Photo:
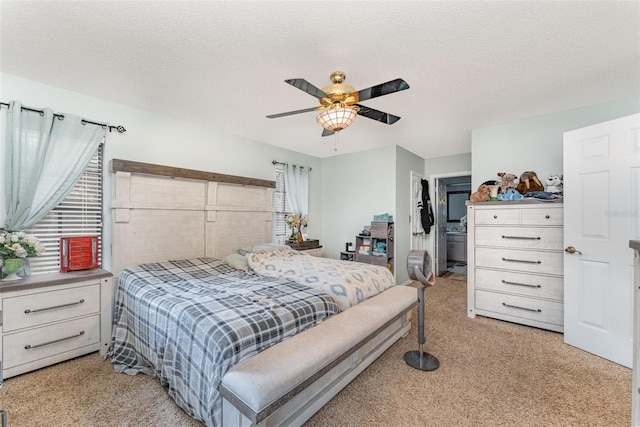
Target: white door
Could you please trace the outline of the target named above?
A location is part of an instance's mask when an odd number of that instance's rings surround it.
[[[446,236],[447,220],[446,185],[444,179],[440,178],[435,180],[436,192],[435,196],[436,200],[435,217],[435,230],[436,260],[437,258],[435,276],[440,276],[447,272],[447,247]]]
[[[640,238],[640,114],[631,116],[564,133],[563,161],[564,173],[564,339],[567,343],[625,366],[632,367],[633,252],[629,247],[629,240]]]
[[[426,250],[426,237],[421,222],[421,206],[422,196],[421,198],[422,191],[421,180],[425,178],[418,173],[411,171],[411,194],[410,198],[411,202],[411,239],[410,237],[411,245],[411,250]]]

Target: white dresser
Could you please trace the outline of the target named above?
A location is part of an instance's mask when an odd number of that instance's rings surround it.
[[[4,379],[98,350],[103,356],[107,352],[111,335],[111,273],[101,270],[87,270],[87,271],[56,274],[34,275],[18,281],[0,282],[0,361],[1,373],[0,384]]]
[[[561,202],[524,199],[520,201],[514,201],[473,203],[467,202],[468,234],[468,317],[480,315],[542,328],[559,332],[563,332],[563,210]]]

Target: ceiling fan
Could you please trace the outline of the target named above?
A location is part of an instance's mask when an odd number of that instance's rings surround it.
[[[351,124],[357,115],[363,116],[390,125],[398,121],[400,117],[361,105],[359,102],[400,91],[409,89],[409,85],[404,80],[400,78],[357,91],[351,86],[344,83],[346,76],[342,71],[336,71],[331,74],[330,79],[332,83],[321,90],[304,79],[297,78],[285,80],[285,82],[315,97],[320,101],[321,106],[269,115],[265,117],[270,118],[275,118],[314,111],[321,111],[316,120],[324,127],[322,136],[328,136],[345,128]]]

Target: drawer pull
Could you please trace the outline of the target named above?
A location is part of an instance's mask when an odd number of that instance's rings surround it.
[[[508,236],[502,235],[501,237],[504,239],[510,239],[529,240],[541,240],[541,237],[536,237],[518,236]]]
[[[33,345],[26,345],[25,348],[27,350],[34,349],[45,346],[49,345],[63,341],[75,338],[82,336],[86,332],[82,331],[81,330],[78,334],[71,336],[54,340],[40,344]]]
[[[543,310],[539,309],[533,309],[525,307],[522,307],[514,305],[507,304],[503,302],[502,305],[506,307],[515,308],[529,311],[536,312],[540,312]]]
[[[24,310],[25,315],[26,314],[35,313],[55,309],[68,307],[81,304],[85,302],[85,301],[86,300],[82,299],[80,301],[76,302],[70,303],[54,306],[31,310],[29,309]]]
[[[532,284],[528,284],[524,283],[513,282],[502,280],[502,282],[503,284],[514,285],[530,287],[536,288],[540,288],[542,286],[538,284],[536,285]]]
[[[543,262],[539,261],[524,260],[514,259],[502,258],[503,261],[508,262],[516,262],[534,264],[540,264]]]

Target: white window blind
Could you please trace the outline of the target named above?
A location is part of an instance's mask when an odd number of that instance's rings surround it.
[[[60,204],[28,230],[26,232],[39,238],[46,247],[46,252],[41,256],[29,258],[32,274],[58,272],[60,268],[60,237],[77,236],[100,236],[98,248],[100,265],[102,265],[102,238],[103,224],[102,220],[103,200],[103,144],[101,144],[87,166],[73,189]]]
[[[275,165],[276,179],[275,178],[276,184],[274,200],[275,210],[275,242],[283,242],[289,237],[290,231],[285,220],[285,216],[292,213],[287,200],[284,173],[284,165],[278,163]]]

